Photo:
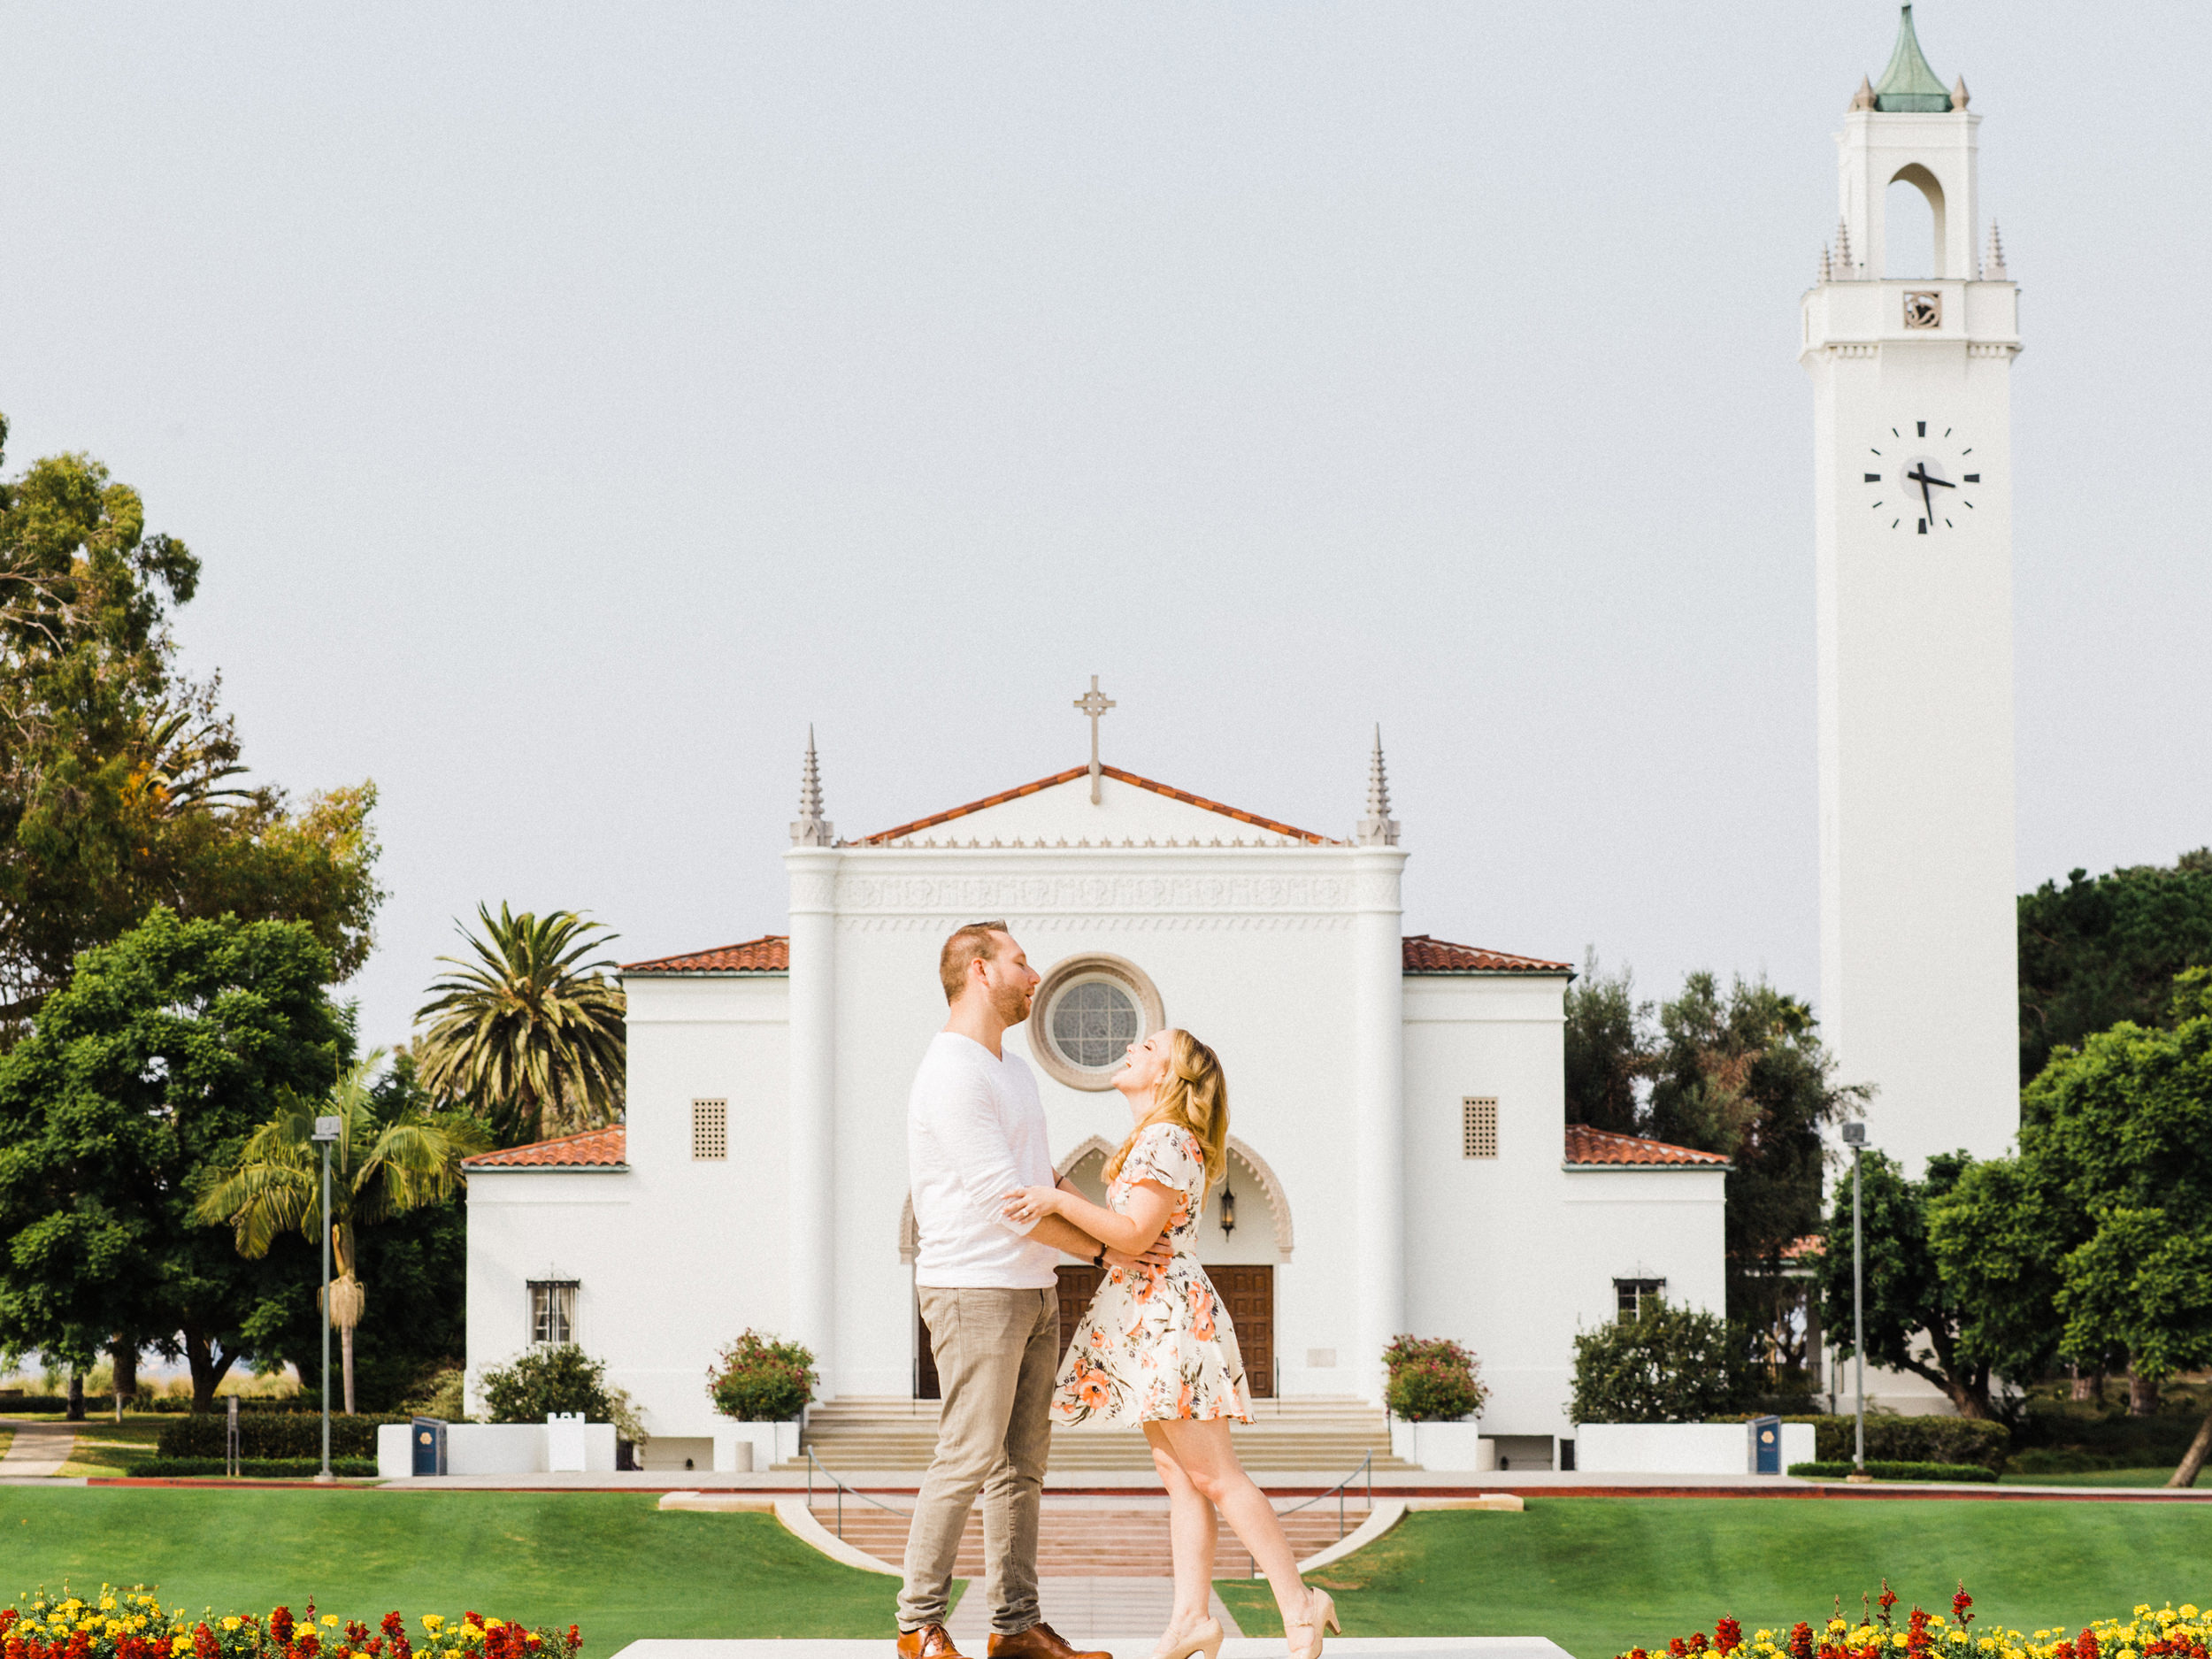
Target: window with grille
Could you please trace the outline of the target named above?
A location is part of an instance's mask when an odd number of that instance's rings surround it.
[[[1463,1156],[1471,1159],[1495,1159],[1498,1156],[1498,1102],[1495,1097],[1467,1097],[1463,1100]]]
[[[575,1341],[575,1317],[578,1281],[530,1281],[529,1286],[533,1344],[559,1345]]]
[[[720,1161],[727,1158],[727,1103],[723,1099],[698,1099],[692,1102],[691,1156],[695,1161]]]
[[[1644,1311],[1662,1299],[1666,1280],[1647,1279],[1616,1279],[1614,1282],[1617,1297],[1617,1312],[1618,1323],[1633,1324]]]

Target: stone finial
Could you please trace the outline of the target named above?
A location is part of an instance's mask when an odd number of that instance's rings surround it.
[[[1872,110],[1875,106],[1875,94],[1869,76],[1863,74],[1861,85],[1853,96],[1847,107],[1849,111]]]
[[[1970,96],[1962,74],[1955,78],[1950,96],[1953,111],[1962,111],[1967,108]]]
[[[823,801],[813,730],[810,724],[803,765],[799,818],[789,826],[792,845],[833,847],[835,843],[833,826],[823,817]]]
[[[1990,227],[1986,250],[1983,263],[1982,278],[1985,280],[2008,280],[2005,255],[1997,223],[1993,219]]]
[[[1822,284],[1825,284],[1832,280],[1832,265],[1830,249],[1824,243],[1819,255],[1817,281]]]
[[[1365,816],[1358,821],[1354,840],[1360,846],[1394,846],[1398,843],[1400,825],[1390,817],[1390,804],[1384,756],[1378,724],[1371,761]]]
[[[1834,254],[1833,267],[1838,280],[1850,280],[1854,274],[1854,264],[1847,220],[1839,218]]]

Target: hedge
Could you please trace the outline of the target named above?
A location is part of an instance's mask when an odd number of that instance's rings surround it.
[[[304,1458],[320,1461],[322,1417],[319,1414],[280,1412],[241,1413],[239,1426],[241,1455],[254,1458]],[[227,1446],[227,1417],[210,1414],[188,1417],[162,1424],[156,1445],[161,1458],[224,1459]],[[375,1458],[378,1426],[384,1424],[411,1422],[408,1417],[334,1416],[330,1420],[332,1456]]]
[[[1870,1459],[1865,1465],[1867,1474],[1878,1480],[1990,1484],[1997,1481],[1996,1472],[1982,1465],[1909,1461],[1877,1461]],[[1854,1465],[1848,1460],[1793,1463],[1786,1473],[1796,1478],[1832,1479],[1847,1478],[1854,1472]]]
[[[2002,1423],[1945,1416],[1896,1416],[1886,1414],[1866,1417],[1864,1454],[1871,1461],[1978,1465],[1995,1474],[2003,1472],[2010,1449],[2010,1435]],[[1816,1458],[1822,1463],[1849,1463],[1854,1455],[1855,1417],[1846,1415],[1785,1417],[1786,1423],[1810,1423],[1816,1426]]]
[[[0,1413],[44,1413],[67,1410],[68,1402],[65,1396],[30,1395],[0,1395]],[[88,1411],[96,1408],[99,1396],[87,1396]]]
[[[194,1477],[221,1477],[230,1472],[223,1459],[156,1457],[130,1463],[125,1471],[131,1478]],[[320,1457],[311,1458],[242,1458],[238,1470],[242,1479],[311,1479],[320,1473]],[[375,1459],[332,1455],[331,1465],[334,1475],[349,1478],[374,1477],[379,1473]]]

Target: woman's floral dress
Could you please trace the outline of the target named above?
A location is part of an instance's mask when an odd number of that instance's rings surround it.
[[[1107,1194],[1109,1207],[1121,1214],[1139,1181],[1153,1180],[1178,1195],[1164,1233],[1174,1256],[1164,1270],[1113,1267],[1100,1286],[1078,1328],[1057,1375],[1052,1414],[1060,1424],[1130,1428],[1149,1420],[1227,1418],[1249,1424],[1252,1418],[1243,1365],[1230,1317],[1192,1249],[1204,1210],[1205,1180],[1202,1150],[1195,1134],[1176,1125],[1156,1124],[1142,1131]]]

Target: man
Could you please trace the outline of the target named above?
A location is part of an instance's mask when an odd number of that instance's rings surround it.
[[[909,1102],[910,1192],[918,1235],[916,1283],[941,1387],[941,1430],[933,1462],[920,1489],[904,1559],[897,1648],[902,1659],[961,1659],[943,1625],[958,1542],[979,1493],[983,1499],[989,1659],[1110,1659],[1104,1652],[1077,1653],[1041,1619],[1035,1562],[1041,1486],[1049,1446],[1048,1407],[1060,1353],[1056,1263],[1061,1250],[1096,1262],[1133,1263],[1056,1216],[1018,1225],[1004,1217],[1005,1197],[1019,1187],[1056,1180],[1041,1103],[1027,1064],[1002,1050],[1003,1033],[1027,1018],[1039,978],[1002,920],[963,926],[942,946],[939,971],[951,1014],[921,1063]]]

